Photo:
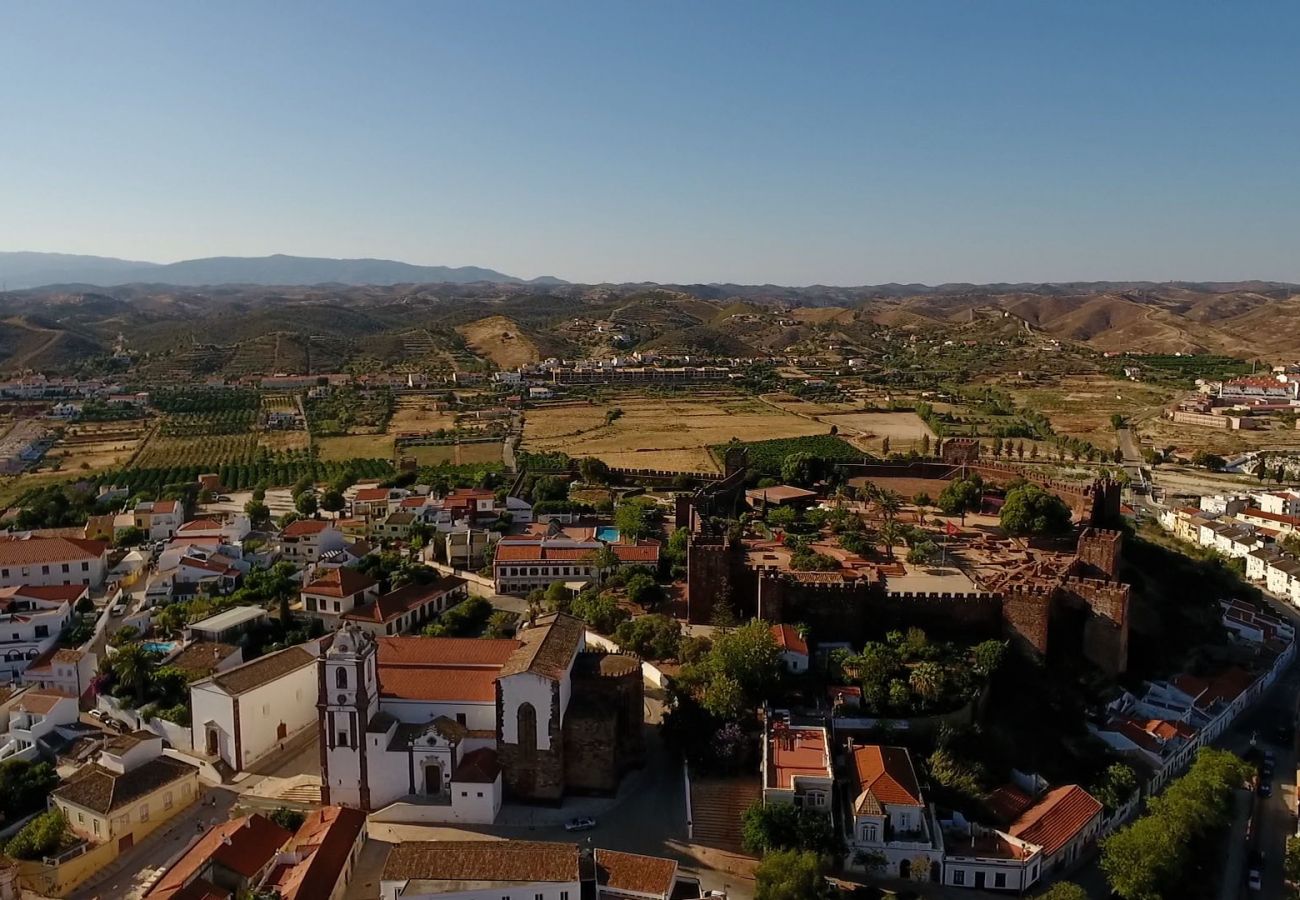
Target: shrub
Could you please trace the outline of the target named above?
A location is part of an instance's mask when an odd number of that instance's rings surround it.
[[[53,809],[32,819],[10,840],[5,848],[5,852],[14,859],[37,860],[58,852],[70,838],[66,819],[61,811]]]

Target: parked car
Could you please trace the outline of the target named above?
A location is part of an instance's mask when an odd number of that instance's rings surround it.
[[[1261,779],[1258,788],[1258,793],[1260,797],[1267,798],[1271,796],[1271,782],[1266,779]]]
[[[595,818],[591,817],[577,817],[566,822],[564,825],[565,830],[569,832],[576,832],[589,830],[595,828],[597,823]]]
[[[1265,859],[1263,852],[1255,851],[1250,855],[1248,875],[1248,886],[1251,891],[1260,891],[1262,888],[1262,872],[1264,868]]]
[[[125,614],[127,610],[127,604],[123,602],[114,605],[110,610],[110,614],[115,617],[119,617]]]

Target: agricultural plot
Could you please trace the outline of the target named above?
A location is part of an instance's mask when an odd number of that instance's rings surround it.
[[[820,420],[836,426],[839,432],[851,435],[859,435],[867,439],[878,440],[889,439],[891,451],[905,451],[915,448],[919,450],[925,440],[933,441],[935,436],[931,429],[913,412],[856,412],[818,416]]]
[[[193,464],[213,467],[226,464],[250,464],[258,457],[258,435],[250,430],[241,434],[212,435],[172,436],[157,433],[149,439],[135,460],[135,465],[142,468],[169,468]]]
[[[575,457],[596,456],[612,466],[709,473],[718,469],[708,449],[735,438],[744,441],[829,433],[828,425],[785,412],[753,398],[726,396],[706,399],[647,398],[637,397],[620,398],[606,405],[566,404],[529,410],[525,419],[523,449],[533,452],[561,451]]]
[[[430,432],[456,427],[456,418],[454,413],[436,408],[437,401],[433,397],[417,395],[403,395],[398,399],[387,429],[389,434],[412,432]]]
[[[1005,387],[1019,405],[1045,414],[1058,434],[1090,440],[1100,444],[1112,444],[1111,416],[1117,413],[1127,418],[1145,418],[1158,415],[1161,407],[1172,399],[1171,391],[1133,382],[1099,376],[1070,375],[1060,377],[1054,385],[1029,388]]]
[[[748,453],[748,463],[754,469],[772,475],[779,475],[785,458],[796,453],[807,453],[826,460],[850,462],[863,460],[864,453],[838,436],[825,434],[795,437],[742,442]],[[712,447],[715,458],[722,459],[729,445],[722,444]]]
[[[78,423],[68,426],[63,435],[46,455],[46,462],[57,462],[63,470],[96,470],[121,465],[128,461],[138,448],[146,432],[146,424],[141,420]]]
[[[379,434],[366,434],[362,435],[330,436],[317,438],[315,442],[319,456],[322,461],[341,461],[358,458],[380,458],[392,460],[393,454],[393,439],[391,435]]]
[[[333,389],[327,396],[307,400],[305,408],[310,431],[316,436],[335,435],[380,434],[385,431],[395,408],[394,393],[388,389],[365,390],[347,387]]]
[[[413,446],[402,449],[402,456],[414,457],[420,466],[461,465],[502,463],[502,442],[488,442],[468,443],[449,445]]]

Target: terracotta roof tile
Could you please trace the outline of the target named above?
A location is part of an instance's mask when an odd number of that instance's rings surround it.
[[[452,774],[452,782],[491,784],[495,782],[501,770],[496,751],[490,748],[480,748],[465,755]]]
[[[304,593],[326,596],[341,597],[352,596],[376,585],[378,581],[364,572],[348,567],[337,567],[329,570],[309,583],[302,589]]]
[[[205,677],[212,674],[220,663],[228,658],[240,648],[220,642],[197,641],[187,646],[179,653],[168,661],[167,665],[176,667],[194,675]]]
[[[107,814],[124,807],[168,785],[196,774],[197,767],[166,756],[159,756],[123,774],[119,774],[94,763],[82,767],[52,792],[55,797],[102,814]]]
[[[502,666],[501,677],[527,672],[553,679],[562,678],[567,671],[574,657],[583,646],[585,639],[585,625],[580,619],[560,613],[518,633],[521,645]]]
[[[75,699],[70,696],[55,690],[33,688],[23,692],[16,702],[16,708],[20,708],[30,712],[45,715],[52,711],[61,701]]]
[[[358,607],[343,614],[343,619],[384,623],[394,620],[406,613],[431,603],[451,591],[462,587],[467,583],[464,579],[454,576],[445,576],[429,584],[409,584],[381,596],[371,603]]]
[[[392,847],[381,875],[383,881],[461,881],[530,883],[535,882],[579,882],[579,849],[575,844],[522,841],[445,841],[427,842],[407,841]]]
[[[801,654],[806,656],[808,652],[807,644],[794,627],[788,624],[771,625],[771,632],[776,641],[778,646],[785,650]]]
[[[103,557],[107,553],[107,542],[62,537],[17,539],[11,537],[0,539],[0,566],[17,566],[58,562],[91,560]]]
[[[594,854],[599,886],[610,890],[668,896],[673,889],[678,867],[677,863],[670,859],[607,850],[597,848]]]
[[[366,814],[359,810],[336,806],[311,811],[290,841],[290,848],[302,856],[301,861],[278,872],[274,884],[282,900],[322,900],[333,895],[354,846],[365,828]]]
[[[488,666],[498,669],[522,643],[516,639],[437,638],[402,636],[382,636],[377,639],[377,655],[380,668],[398,666]]]
[[[212,681],[231,694],[241,694],[261,686],[304,666],[314,664],[316,658],[302,647],[294,646],[253,660],[212,677]]]
[[[922,805],[920,790],[909,754],[905,748],[870,745],[855,749],[853,756],[853,763],[859,787],[859,797],[866,795],[880,804],[918,806]]]
[[[1044,856],[1050,857],[1067,844],[1095,818],[1101,815],[1103,805],[1077,785],[1067,785],[1052,790],[1011,825],[1009,832],[1012,836],[1043,847]]]
[[[152,900],[177,900],[184,888],[194,880],[213,861],[247,879],[263,871],[292,836],[290,832],[260,814],[254,813],[214,826],[171,866],[146,897]]]
[[[301,537],[320,533],[332,527],[332,523],[324,520],[314,519],[300,519],[291,523],[281,531],[281,537]]]

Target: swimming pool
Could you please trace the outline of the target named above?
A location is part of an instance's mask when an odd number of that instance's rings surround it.
[[[620,532],[618,528],[609,526],[604,526],[596,529],[596,538],[601,541],[608,543],[617,543],[620,538]]]
[[[159,654],[165,656],[169,654],[176,648],[177,644],[172,642],[143,641],[142,646],[146,651]]]

